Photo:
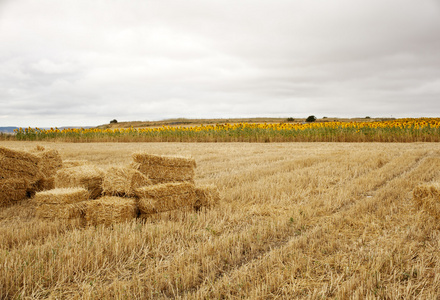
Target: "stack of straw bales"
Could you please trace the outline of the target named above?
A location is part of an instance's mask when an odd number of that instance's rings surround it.
[[[413,199],[417,208],[422,210],[429,215],[435,218],[437,221],[440,220],[440,183],[432,183],[430,184],[424,184],[417,187],[413,190]]]
[[[50,190],[35,193],[34,201],[37,205],[36,212],[37,217],[41,218],[60,219],[70,220],[83,218],[85,213],[86,203],[89,198],[89,192],[84,188],[58,188]]]
[[[33,186],[36,192],[41,191],[52,189],[55,187],[55,175],[59,169],[63,168],[63,163],[61,157],[58,152],[59,151],[53,150],[45,150],[42,146],[38,146],[33,152],[36,156],[40,158],[39,162],[40,174],[40,178],[35,182],[34,186]]]
[[[140,214],[144,216],[152,214],[193,207],[196,200],[195,185],[186,181],[181,183],[166,183],[143,187],[136,189],[136,195],[138,198],[138,206]]]
[[[194,182],[194,179],[196,163],[194,159],[190,158],[167,156],[153,155],[140,152],[138,153],[134,153],[132,157],[134,162],[133,167],[137,169],[148,177],[154,184],[172,182],[181,182],[183,181]]]
[[[112,224],[117,223],[128,221],[136,217],[137,213],[137,204],[135,199],[131,198],[126,198],[110,196],[105,196],[95,200],[87,202],[86,213],[86,220],[88,225],[98,225],[102,224],[107,226]]]
[[[40,158],[30,153],[11,150],[0,146],[0,206],[24,199],[26,198],[30,188],[41,176],[39,165]]]
[[[80,166],[61,169],[56,173],[55,180],[55,188],[82,187],[88,190],[90,194],[90,199],[95,199],[101,196],[102,190],[102,184],[104,176],[104,171],[96,166],[90,165],[84,165]]]
[[[131,197],[135,196],[135,189],[140,187],[145,186],[151,185],[151,181],[143,174],[137,170],[129,167],[118,167],[114,166],[107,169],[104,176],[102,184],[102,191],[103,195],[115,196],[126,197]]]
[[[54,150],[47,150],[39,146],[31,153],[23,152],[0,148],[0,204],[20,200],[34,194],[34,201],[37,205],[36,215],[43,219],[60,219],[67,220],[80,219],[86,221],[90,225],[102,224],[107,225],[132,219],[140,213],[141,217],[169,211],[194,209],[198,210],[202,207],[212,207],[220,201],[220,195],[218,190],[214,185],[195,187],[194,180],[196,163],[194,159],[181,157],[151,155],[146,153],[133,153],[133,163],[129,166],[123,167],[117,166],[108,168],[105,172],[101,169],[84,161],[62,161],[58,152]]]

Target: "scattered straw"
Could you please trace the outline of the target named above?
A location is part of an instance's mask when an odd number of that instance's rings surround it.
[[[127,221],[136,217],[137,211],[136,200],[132,198],[126,198],[110,196],[105,196],[95,200],[87,202],[86,215],[86,220],[88,225],[97,225],[101,224],[106,225],[110,225],[114,223],[118,223],[122,222]]]
[[[431,184],[427,184],[421,185],[417,187],[413,190],[413,199],[417,207],[433,217],[437,220],[440,220],[440,183],[433,183]]]
[[[64,160],[62,163],[64,168],[69,168],[73,167],[82,166],[89,164],[89,161],[85,160]]]

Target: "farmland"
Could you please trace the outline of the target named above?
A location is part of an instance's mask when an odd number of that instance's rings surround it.
[[[420,118],[418,119],[378,120],[370,121],[341,121],[302,123],[297,122],[263,123],[233,123],[213,124],[207,120],[208,124],[188,125],[175,125],[183,122],[177,122],[173,125],[169,125],[142,127],[133,127],[133,125],[146,126],[145,124],[131,123],[93,128],[71,128],[59,129],[21,128],[15,131],[14,139],[22,141],[52,141],[75,142],[440,142],[440,118]]]
[[[219,206],[199,211],[178,211],[160,214],[145,221],[137,220],[108,227],[83,227],[58,221],[42,221],[35,218],[32,200],[0,209],[0,298],[71,298],[94,299],[116,298],[120,299],[171,298],[193,299],[236,298],[264,299],[269,298],[354,298],[407,298],[436,299],[440,288],[440,228],[436,218],[415,207],[411,192],[421,183],[440,182],[440,149],[436,143],[211,143],[135,143],[62,143],[50,138],[39,142],[19,141],[2,141],[0,146],[27,151],[38,145],[58,150],[63,159],[87,160],[101,167],[128,164],[134,151],[143,151],[156,154],[192,156],[197,161],[196,184],[216,184],[222,196]]]

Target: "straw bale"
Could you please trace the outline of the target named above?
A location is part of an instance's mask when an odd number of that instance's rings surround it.
[[[9,178],[11,179],[0,179],[0,206],[4,206],[13,202],[22,200],[27,198],[27,194],[28,184],[27,180],[23,179]]]
[[[191,158],[175,156],[169,156],[155,155],[142,152],[137,152],[132,155],[133,161],[140,164],[148,166],[155,166],[157,165],[171,167],[184,167],[195,168],[196,164],[195,160]]]
[[[104,178],[102,183],[103,195],[119,196],[134,197],[134,189],[144,186],[151,185],[151,181],[143,174],[137,170],[129,167],[114,167],[110,167],[105,173]]]
[[[89,192],[85,188],[81,188],[58,188],[46,191],[36,193],[34,199],[35,202],[42,204],[68,204],[81,202],[89,200]]]
[[[35,182],[32,184],[31,189],[32,191],[39,192],[47,190],[50,190],[55,188],[55,177],[53,176],[49,177],[44,177],[39,179]]]
[[[154,166],[150,166],[140,165],[138,169],[143,174],[147,175],[154,184],[159,183],[186,181],[194,183],[195,170],[191,167],[174,167],[160,166],[158,165]]]
[[[31,181],[38,177],[40,172],[38,163],[39,165],[40,158],[33,154],[21,151],[17,151],[11,150],[0,146],[0,179],[16,178],[27,179]]]
[[[58,170],[55,176],[55,188],[79,187],[83,187],[87,189],[90,193],[90,199],[96,199],[101,195],[102,191],[102,184],[104,173],[101,169],[95,166],[91,165],[83,165],[85,166],[80,166],[62,169]]]
[[[438,220],[440,220],[440,183],[432,183],[428,184],[421,185],[417,187],[413,190],[413,199],[417,207],[417,208],[421,209]]]
[[[89,164],[89,161],[85,160],[65,160],[62,162],[63,168],[67,168],[81,166]]]
[[[63,167],[63,163],[61,157],[58,152],[57,150],[43,150],[45,149],[37,146],[36,150],[33,151],[33,154],[40,158],[39,163],[40,164],[38,164],[42,174],[46,177],[50,177],[55,175],[57,171]]]
[[[36,208],[36,216],[40,218],[51,219],[78,219],[85,218],[85,213],[88,201],[82,201],[84,202],[79,202],[67,204],[61,204],[43,203],[39,204]]]
[[[86,220],[88,225],[97,225],[102,224],[107,226],[116,223],[124,222],[136,217],[137,213],[137,209],[136,200],[133,198],[126,198],[111,196],[105,196],[95,200],[87,202],[86,213]]]
[[[221,198],[220,193],[218,189],[215,185],[203,185],[205,186],[200,186],[196,187],[195,191],[196,195],[196,200],[194,205],[194,209],[198,210],[202,207],[206,207],[209,208],[214,206],[218,204]]]
[[[185,182],[183,183],[167,183],[143,187],[136,189],[136,194],[139,198],[138,205],[139,209],[142,214],[149,214],[174,210],[193,206],[196,199],[195,186],[191,183]]]

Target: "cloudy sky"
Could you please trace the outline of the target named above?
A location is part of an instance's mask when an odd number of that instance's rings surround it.
[[[194,118],[268,117],[306,117],[312,114],[318,117],[362,117],[366,116],[403,117],[440,116],[440,0],[157,0],[0,0],[0,126],[85,126],[104,124],[115,118],[119,121],[140,120],[158,120],[177,117]]]

